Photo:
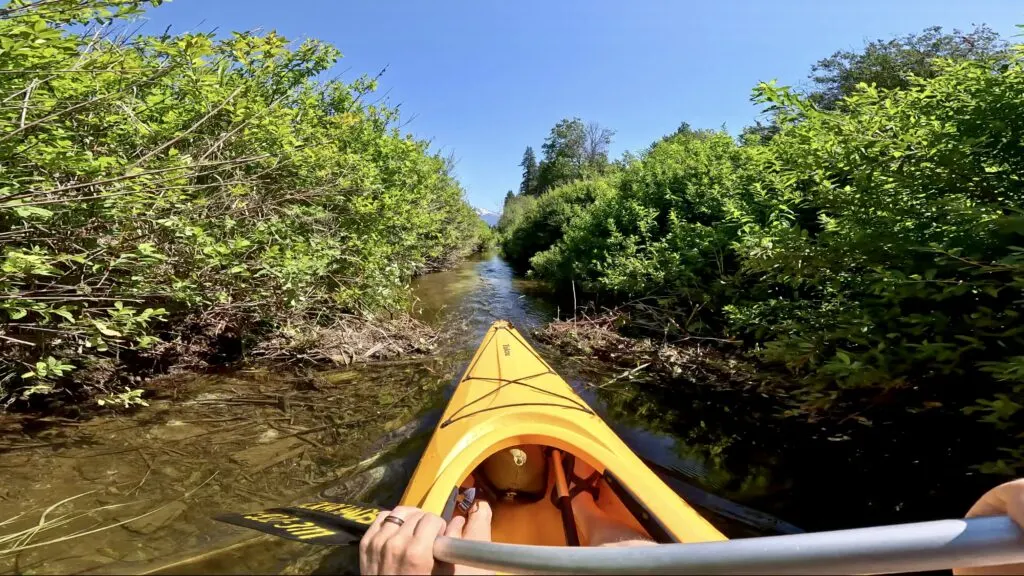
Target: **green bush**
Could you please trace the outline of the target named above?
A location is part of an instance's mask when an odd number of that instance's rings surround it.
[[[411,275],[445,265],[479,245],[486,235],[443,159],[428,152],[428,144],[397,132],[397,111],[364,101],[376,83],[366,77],[350,83],[315,80],[341,56],[336,49],[312,39],[293,47],[278,34],[235,33],[219,39],[210,34],[146,36],[91,34],[90,25],[139,14],[143,2],[124,0],[57,0],[36,3],[14,0],[0,14],[0,94],[0,206],[0,395],[12,400],[27,393],[64,389],[72,376],[101,359],[122,360],[166,348],[191,326],[241,334],[259,326],[308,321],[328,322],[342,312],[373,313],[403,304]],[[113,376],[93,381],[110,390]]]
[[[597,198],[608,185],[603,179],[580,181],[560,186],[538,197],[520,196],[510,201],[504,211],[498,226],[503,255],[516,270],[526,271],[533,256],[553,245],[561,238],[564,227]]]
[[[499,241],[503,241],[505,235],[513,229],[520,226],[522,220],[528,212],[532,210],[537,201],[537,197],[532,195],[516,194],[510,191],[506,197],[503,208],[496,227],[496,230]]]
[[[687,132],[664,139],[652,147],[641,159],[628,164],[614,181],[599,181],[608,191],[566,226],[564,238],[550,249],[534,256],[531,262],[537,276],[562,284],[574,281],[586,291],[606,293],[621,301],[649,296],[657,298],[662,306],[685,312],[688,330],[699,330],[702,320],[714,316],[728,297],[736,264],[731,248],[740,226],[732,219],[757,173],[755,149],[740,147],[725,133]]]
[[[475,252],[485,252],[494,248],[497,242],[497,236],[495,230],[486,222],[477,216],[472,226],[472,235],[469,242],[465,243]]]
[[[592,186],[591,202],[573,204],[558,197],[563,188],[546,194],[512,218],[502,238],[508,255],[519,263],[528,259],[535,275],[562,286],[572,283],[590,294],[602,293],[619,302],[653,299],[671,323],[691,332],[704,331],[743,340],[767,361],[781,363],[801,377],[807,407],[827,407],[847,392],[870,400],[903,389],[959,407],[1009,431],[1024,429],[1024,323],[1020,317],[1024,274],[1024,52],[1019,46],[1012,56],[932,61],[928,78],[912,78],[905,88],[886,91],[862,84],[830,110],[817,109],[811,100],[770,84],[760,85],[755,94],[774,112],[773,138],[742,138],[740,145],[724,134],[684,130],[657,143],[613,177],[575,184],[576,189]],[[1013,446],[1007,458],[988,467],[991,471],[1011,472],[1024,464],[1024,453]]]
[[[785,112],[789,125],[770,143],[778,162],[774,192],[760,200],[775,217],[768,225],[747,223],[738,246],[745,273],[758,276],[760,298],[729,308],[733,327],[765,340],[765,356],[812,375],[811,380],[824,388],[903,387],[929,383],[944,389],[970,380],[971,392],[1007,387],[993,384],[988,374],[1020,384],[1024,366],[1014,359],[1024,353],[1020,307],[1024,222],[1021,216],[1024,194],[1019,177],[1024,159],[1024,73],[1019,56],[996,73],[986,61],[937,61],[939,75],[927,80],[915,79],[908,90],[882,92],[866,86],[843,101],[843,112],[822,112],[785,90],[766,85],[759,88],[762,98]],[[1002,403],[1003,416],[1017,411]]]

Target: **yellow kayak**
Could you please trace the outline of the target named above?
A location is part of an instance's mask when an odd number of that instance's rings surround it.
[[[461,379],[400,501],[448,518],[467,494],[484,495],[492,507],[492,541],[502,543],[557,546],[588,544],[588,526],[576,524],[564,501],[573,493],[572,482],[596,495],[595,501],[604,513],[658,542],[703,542],[725,540],[723,535],[655,475],[543,359],[507,321],[494,322]],[[596,472],[585,479],[575,475],[573,465],[577,458]]]
[[[433,557],[442,561],[500,570],[554,573],[646,573],[729,574],[888,573],[1024,563],[1024,534],[1008,516],[993,516],[719,542],[727,538],[661,481],[505,321],[493,323],[460,381],[399,503],[418,507],[447,519],[471,510],[476,500],[485,499],[492,508],[491,542],[441,536],[434,542]],[[382,510],[376,506],[325,500],[245,514],[231,513],[216,516],[222,521],[309,544],[346,545],[360,537]],[[665,546],[565,548],[621,540],[607,538],[609,525],[632,539],[647,537]]]

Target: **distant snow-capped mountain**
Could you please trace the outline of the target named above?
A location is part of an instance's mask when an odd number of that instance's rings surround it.
[[[479,217],[485,221],[489,225],[493,227],[497,225],[500,215],[491,211],[481,208],[475,208],[475,211]]]

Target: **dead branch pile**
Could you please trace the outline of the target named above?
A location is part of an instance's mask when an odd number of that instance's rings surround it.
[[[385,320],[378,320],[346,315],[327,327],[305,327],[300,330],[285,329],[260,343],[253,351],[252,356],[258,359],[304,363],[331,363],[345,366],[355,363],[373,360],[387,360],[406,355],[429,353],[436,348],[440,334],[428,325],[409,316],[403,316]]]
[[[625,370],[616,380],[627,375],[631,378],[641,372],[668,381],[682,380],[701,385],[754,386],[758,387],[768,384],[772,377],[758,370],[751,361],[736,354],[725,353],[716,346],[705,343],[703,339],[679,339],[676,343],[658,342],[646,337],[637,338],[624,336],[622,330],[631,324],[629,317],[622,310],[607,310],[592,317],[584,315],[577,319],[553,321],[532,334],[540,341],[552,345],[572,356],[597,359]]]

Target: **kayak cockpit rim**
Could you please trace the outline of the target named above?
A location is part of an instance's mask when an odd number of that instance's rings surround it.
[[[492,508],[492,526],[511,523],[514,516],[523,524],[542,523],[547,526],[564,523],[555,512],[565,509],[564,497],[550,497],[546,506],[525,501],[524,494],[537,495],[542,491],[536,481],[518,487],[517,480],[497,484],[488,480],[492,474],[472,476],[482,466],[491,471],[497,460],[485,464],[488,458],[517,447],[531,452],[530,462],[543,461],[549,469],[547,490],[561,487],[555,481],[556,459],[536,453],[535,448],[554,449],[568,456],[563,471],[573,485],[593,486],[594,503],[569,498],[575,510],[581,505],[590,512],[595,503],[599,511],[660,542],[699,542],[725,540],[725,536],[642,462],[589,405],[552,368],[509,323],[500,321],[493,324],[452,390],[445,409],[399,503],[440,515],[451,509],[452,491],[483,487],[485,496],[501,502],[497,509]],[[502,535],[519,544],[549,544],[561,539],[561,535],[516,533],[498,528],[493,534],[496,543]],[[578,509],[577,513],[590,519],[579,529],[584,532],[600,517]],[[509,468],[519,478],[539,475],[528,466],[521,469]],[[584,534],[580,541],[588,543],[590,537]]]
[[[438,508],[446,521],[450,520],[460,486],[473,476],[487,458],[502,451],[519,446],[528,445],[541,447],[547,455],[553,449],[582,460],[589,466],[600,473],[600,477],[608,489],[652,540],[661,543],[678,543],[682,541],[663,524],[651,504],[643,501],[621,481],[613,469],[601,463],[600,457],[596,457],[588,451],[557,436],[533,433],[515,436],[506,436],[488,444],[486,448],[479,448],[486,441],[481,437],[479,445],[462,447],[462,450],[474,450],[477,454],[465,467],[446,466],[442,474],[437,477],[420,504],[421,507],[435,506],[439,495],[444,495]]]

